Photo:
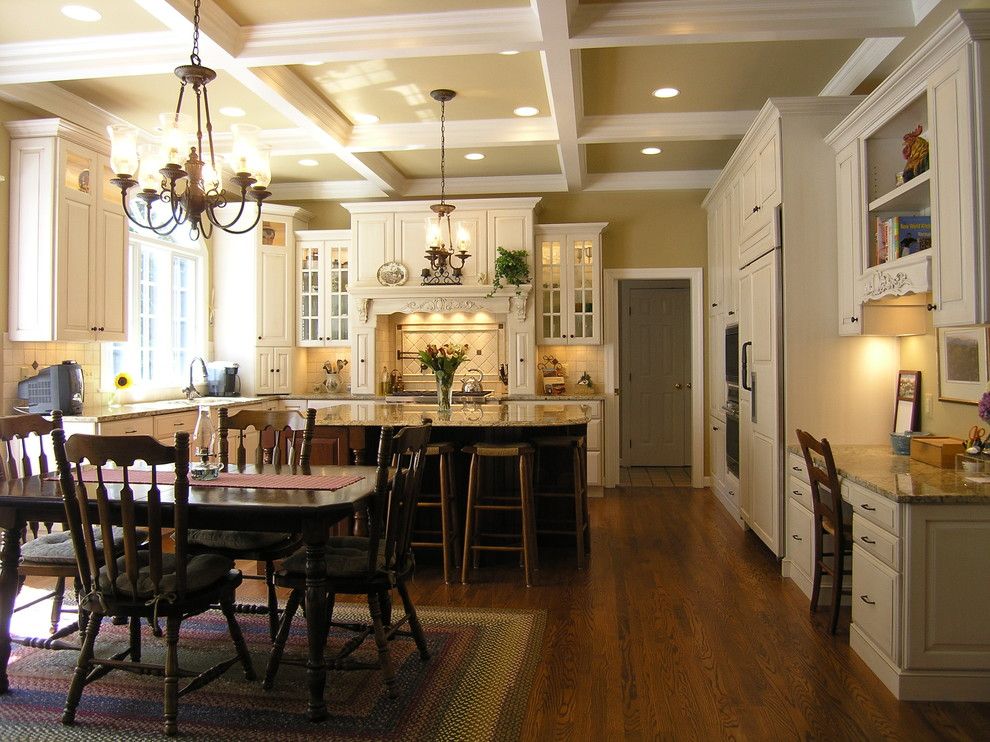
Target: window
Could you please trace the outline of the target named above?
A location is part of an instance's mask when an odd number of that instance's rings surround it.
[[[181,226],[171,235],[165,238],[131,226],[131,234],[129,342],[106,344],[104,352],[104,388],[111,388],[113,376],[120,372],[129,372],[136,384],[147,387],[181,386],[186,383],[190,362],[194,357],[203,355],[206,333],[205,291],[206,279],[206,253],[201,242],[188,240]]]

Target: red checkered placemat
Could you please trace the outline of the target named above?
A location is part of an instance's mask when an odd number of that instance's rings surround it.
[[[191,484],[197,487],[231,487],[248,488],[338,490],[362,480],[364,476],[348,475],[291,475],[272,473],[228,473],[220,474],[215,480],[190,480]],[[130,469],[128,475],[128,481],[134,484],[151,484],[151,470]],[[123,481],[123,469],[103,469],[103,481],[109,483],[119,483]],[[161,485],[172,485],[175,478],[174,471],[158,471],[157,481]],[[92,482],[98,481],[95,467],[83,467],[83,481]]]

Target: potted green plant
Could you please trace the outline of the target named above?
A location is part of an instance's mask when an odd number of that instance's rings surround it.
[[[530,278],[528,258],[529,254],[525,249],[515,250],[507,250],[499,245],[497,249],[491,290],[488,296],[494,296],[495,292],[504,286],[510,284],[516,286],[516,293],[520,294],[519,287],[529,282]]]

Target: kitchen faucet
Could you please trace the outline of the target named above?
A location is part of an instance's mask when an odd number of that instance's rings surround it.
[[[190,361],[189,374],[189,385],[181,390],[186,396],[187,400],[191,400],[195,397],[202,396],[196,389],[193,380],[194,367],[197,361],[198,361],[202,369],[203,378],[207,380],[208,376],[205,361],[200,357],[195,357]]]

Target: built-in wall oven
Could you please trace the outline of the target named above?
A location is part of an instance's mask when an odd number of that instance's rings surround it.
[[[726,442],[725,447],[726,467],[729,472],[738,479],[739,475],[739,334],[738,325],[733,324],[726,327],[724,348],[725,354],[726,403],[723,409],[726,417]]]

